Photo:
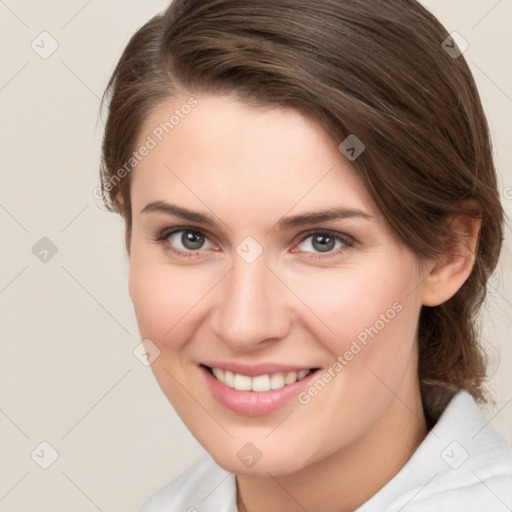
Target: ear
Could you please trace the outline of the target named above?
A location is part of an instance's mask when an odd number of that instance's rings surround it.
[[[457,239],[445,252],[434,259],[430,271],[423,284],[422,295],[422,304],[428,306],[437,306],[449,300],[460,288],[469,276],[474,265],[476,251],[481,224],[481,204],[475,200],[470,200],[464,203],[463,208],[466,212],[451,217],[448,221],[453,231],[457,235]]]
[[[126,216],[127,212],[125,210],[125,201],[123,196],[120,190],[114,195],[114,203],[118,211],[124,219],[125,223],[125,245],[127,253],[129,257],[131,253],[131,222],[128,222]]]
[[[115,194],[114,199],[114,203],[120,212],[123,212],[124,210],[124,199],[122,194],[120,190]]]

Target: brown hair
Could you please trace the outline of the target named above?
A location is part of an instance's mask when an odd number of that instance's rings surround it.
[[[126,222],[126,244],[129,252],[131,227],[130,174],[120,180],[116,172],[131,159],[143,122],[164,99],[181,94],[225,94],[248,104],[292,107],[320,123],[338,145],[352,133],[365,144],[366,150],[352,163],[395,234],[421,258],[429,258],[446,250],[446,240],[454,240],[446,219],[464,211],[464,201],[475,198],[481,206],[481,228],[473,272],[455,295],[440,306],[422,308],[419,321],[419,373],[426,412],[434,418],[457,389],[467,389],[477,400],[484,401],[485,358],[479,343],[476,316],[485,297],[487,281],[497,264],[503,238],[503,210],[500,203],[488,126],[473,77],[463,56],[447,52],[446,39],[450,36],[435,17],[414,0],[175,0],[167,10],[149,21],[133,35],[113,73],[103,98],[110,97],[102,157],[102,191],[107,208],[122,214]]]

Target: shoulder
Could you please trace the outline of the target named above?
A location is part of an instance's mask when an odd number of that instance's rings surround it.
[[[512,445],[494,430],[491,424],[485,418],[470,394],[464,391],[459,391],[448,405],[437,423],[401,471],[364,505],[359,508],[357,512],[408,510],[419,512],[435,510],[479,511],[483,510],[504,511],[512,509]]]
[[[142,505],[138,512],[172,512],[176,511],[185,512],[214,512],[236,512],[236,488],[234,475],[218,466],[209,454],[205,454],[191,467],[160,490]]]

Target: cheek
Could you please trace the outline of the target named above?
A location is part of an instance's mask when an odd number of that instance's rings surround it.
[[[312,322],[323,324],[323,330],[315,329],[318,334],[338,353],[345,348],[344,344],[361,334],[360,339],[364,339],[365,329],[377,323],[378,331],[383,330],[381,315],[384,315],[384,320],[393,320],[397,316],[396,311],[400,306],[392,307],[396,303],[402,303],[404,299],[403,285],[386,276],[391,275],[383,269],[353,268],[328,269],[307,274],[297,274],[289,279],[290,286],[303,301],[305,305],[311,312]]]
[[[161,272],[158,272],[155,266],[142,263],[142,258],[138,258],[137,253],[133,252],[130,260],[129,283],[129,290],[131,299],[133,303],[138,323],[141,336],[148,339],[160,338],[162,332],[164,332],[165,326],[161,325],[165,317],[164,310],[166,308],[167,298],[164,294],[166,290],[166,284],[165,280],[159,279]]]
[[[343,385],[352,388],[356,382],[360,393],[363,386],[370,389],[377,379],[376,375],[380,376],[393,387],[397,386],[409,362],[415,343],[417,322],[421,304],[415,294],[410,293],[413,288],[414,265],[408,265],[406,260],[400,259],[400,265],[393,265],[394,259],[389,259],[386,265],[358,268],[329,269],[325,272],[308,275],[295,276],[295,281],[291,286],[304,301],[313,315],[302,316],[310,319],[308,328],[328,351],[333,362],[341,358],[340,365],[333,371],[337,376],[343,373],[346,377],[335,380],[345,381]]]
[[[151,256],[145,257],[135,251],[131,254],[129,277],[129,288],[137,319],[141,336],[150,339],[159,345],[173,327],[185,313],[184,309],[187,302],[187,291],[191,289],[180,285],[179,280],[173,279],[168,267],[151,260]]]
[[[400,386],[405,375],[414,363],[417,319],[421,305],[415,294],[410,293],[413,286],[407,275],[404,262],[403,273],[382,272],[375,269],[332,273],[330,277],[315,280],[316,294],[313,286],[309,286],[308,306],[335,334],[329,333],[323,325],[316,322],[315,332],[317,338],[329,352],[331,360],[329,366],[319,377],[326,386],[313,383],[299,401],[310,409],[312,415],[318,418],[318,428],[325,440],[329,439],[335,446],[341,442],[339,431],[343,430],[348,439],[355,438],[371,425],[384,410]],[[326,421],[322,411],[329,411],[329,421]]]
[[[134,307],[141,336],[152,340],[163,351],[177,350],[183,342],[189,338],[192,332],[202,320],[202,307],[206,293],[215,283],[215,277],[204,273],[192,272],[185,267],[173,266],[159,261],[149,254],[139,254],[135,250],[130,258],[129,286],[130,294]]]

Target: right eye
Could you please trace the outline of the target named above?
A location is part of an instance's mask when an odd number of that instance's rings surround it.
[[[195,257],[195,253],[197,253],[204,248],[205,241],[209,241],[207,235],[203,232],[201,230],[183,227],[164,230],[159,236],[157,241],[162,243],[165,249],[170,251],[175,254],[185,257]],[[213,243],[212,247],[216,247]]]

